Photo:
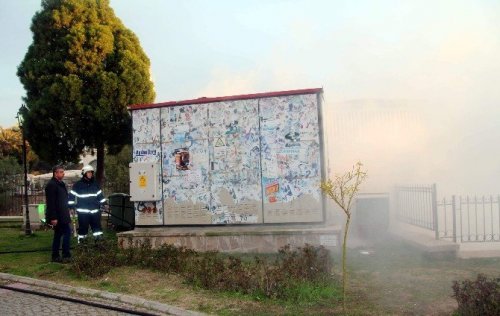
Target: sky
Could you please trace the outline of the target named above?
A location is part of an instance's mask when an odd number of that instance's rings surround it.
[[[110,4],[121,21],[138,36],[144,50],[151,60],[151,70],[156,92],[156,102],[252,93],[322,87],[324,91],[325,125],[332,169],[340,172],[359,160],[366,164],[369,176],[366,191],[386,191],[393,183],[436,183],[441,194],[500,194],[499,140],[500,133],[500,1],[490,0],[393,1],[271,0],[206,1],[184,0],[111,0]],[[17,123],[15,117],[25,93],[16,75],[16,70],[32,40],[29,28],[34,14],[40,7],[40,0],[0,0],[0,35],[2,39],[0,54],[0,127],[10,127]],[[359,116],[372,114],[375,119],[361,122],[339,132],[338,126],[345,126],[343,119],[354,112]],[[402,121],[394,122],[397,113],[404,112]],[[388,112],[389,121],[380,120],[381,115]]]

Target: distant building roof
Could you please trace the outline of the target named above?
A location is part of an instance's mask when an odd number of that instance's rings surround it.
[[[34,176],[35,175],[29,175],[30,177],[30,182],[33,184],[38,185],[41,187],[45,186],[46,183],[51,179],[53,175],[51,171],[50,173],[47,173]],[[65,175],[63,179],[63,180],[66,184],[71,185],[82,177],[81,170],[65,170]]]

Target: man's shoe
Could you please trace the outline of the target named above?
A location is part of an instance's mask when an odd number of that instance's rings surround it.
[[[60,258],[62,257],[55,257],[53,258],[52,258],[51,262],[58,263],[62,263],[63,261],[64,260]]]
[[[72,258],[70,257],[66,257],[61,259],[63,260],[61,261],[63,264],[67,264],[72,262]]]

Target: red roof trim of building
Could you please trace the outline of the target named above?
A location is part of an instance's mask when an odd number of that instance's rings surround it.
[[[304,89],[283,91],[260,93],[228,96],[218,97],[210,97],[212,98],[203,97],[195,99],[179,101],[172,101],[159,103],[147,104],[138,104],[129,106],[128,109],[132,111],[133,110],[145,109],[163,107],[186,105],[209,103],[227,101],[250,99],[283,96],[293,95],[308,94],[315,94],[323,92],[323,88],[312,88],[310,89]]]

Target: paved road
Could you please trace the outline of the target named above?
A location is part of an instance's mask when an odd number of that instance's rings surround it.
[[[60,284],[54,282],[13,275],[0,272],[0,316],[7,315],[46,315],[50,316],[65,315],[164,315],[189,316],[205,316],[205,314],[184,309],[134,296]],[[77,301],[82,301],[87,304],[82,304]],[[87,305],[91,303],[95,306]]]
[[[84,315],[96,315],[100,316],[117,315],[132,315],[126,313],[120,312],[68,301],[26,293],[0,288],[0,315],[34,315],[49,316]],[[23,284],[17,283],[15,284],[11,284],[8,286],[16,287],[21,289],[29,287]]]

